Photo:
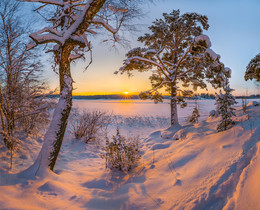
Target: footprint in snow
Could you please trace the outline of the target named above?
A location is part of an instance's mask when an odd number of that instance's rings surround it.
[[[163,149],[167,148],[172,144],[157,144],[153,145],[154,146],[150,149],[154,150]]]

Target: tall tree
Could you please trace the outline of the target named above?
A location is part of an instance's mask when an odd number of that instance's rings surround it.
[[[246,68],[245,76],[244,77],[246,81],[249,79],[251,80],[254,79],[258,82],[260,82],[260,53],[256,55],[249,63]]]
[[[118,39],[117,33],[120,27],[123,26],[124,21],[132,17],[133,11],[137,11],[136,4],[139,1],[129,0],[22,0],[25,2],[37,2],[42,4],[36,10],[38,11],[43,10],[47,7],[56,9],[48,20],[49,25],[41,30],[30,35],[30,38],[35,42],[29,47],[34,47],[43,44],[51,44],[51,48],[47,52],[53,52],[58,70],[60,82],[60,97],[56,108],[54,112],[52,121],[48,130],[45,135],[42,148],[34,164],[27,170],[23,173],[31,173],[43,176],[48,169],[53,170],[61,147],[68,119],[72,105],[72,81],[70,65],[72,61],[84,57],[85,51],[91,51],[92,47],[88,37],[91,35],[96,35],[98,29],[103,28],[110,32],[116,42]]]
[[[150,98],[158,102],[162,101],[162,96],[158,89],[165,88],[170,94],[171,125],[178,124],[177,105],[179,102],[183,108],[186,104],[182,96],[193,93],[191,90],[180,90],[178,86],[187,87],[192,87],[195,91],[198,87],[203,89],[207,87],[205,79],[215,88],[221,87],[222,82],[225,76],[230,77],[230,69],[224,67],[223,63],[219,61],[220,57],[211,48],[211,43],[208,36],[202,34],[203,30],[207,30],[209,27],[207,17],[196,13],[186,13],[181,15],[179,10],[174,10],[169,14],[163,12],[163,19],[157,19],[149,28],[152,34],[146,34],[137,39],[146,46],[142,48],[139,47],[132,50],[127,53],[127,58],[124,62],[124,66],[118,71],[122,73],[127,72],[130,76],[132,70],[137,70],[140,72],[152,70],[152,75],[150,78],[152,86],[151,90],[140,93],[140,97],[144,99]]]

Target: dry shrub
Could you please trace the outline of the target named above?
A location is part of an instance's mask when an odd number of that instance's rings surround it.
[[[100,140],[100,139],[105,137],[107,132],[107,127],[110,123],[111,119],[111,117],[104,112],[96,110],[90,111],[86,111],[86,110],[81,113],[77,110],[72,113],[72,116],[70,120],[70,130],[76,139],[81,139],[85,141],[87,144],[89,141],[96,140]]]
[[[141,158],[139,146],[139,139],[138,137],[134,138],[128,138],[128,139],[120,134],[118,127],[117,130],[117,134],[112,137],[112,141],[110,142],[108,138],[107,138],[105,150],[105,154],[101,155],[101,157],[106,159],[106,167],[112,169],[118,169],[118,170],[126,172],[132,169],[137,163],[140,158]]]

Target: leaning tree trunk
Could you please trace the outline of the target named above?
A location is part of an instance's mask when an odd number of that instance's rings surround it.
[[[177,91],[175,85],[172,85],[171,88],[171,96],[170,101],[171,117],[171,125],[175,125],[180,123],[178,121],[177,106]]]
[[[72,46],[62,47],[61,59],[59,65],[60,87],[60,97],[57,105],[55,109],[51,123],[44,137],[44,142],[40,152],[36,160],[33,165],[24,171],[20,173],[23,176],[44,176],[49,170],[53,170],[60,150],[65,132],[67,125],[68,119],[72,105],[72,79],[70,71],[70,66],[69,55],[71,51]]]

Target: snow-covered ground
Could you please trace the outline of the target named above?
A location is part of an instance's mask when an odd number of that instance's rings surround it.
[[[189,105],[188,112],[180,112],[179,116],[182,127],[177,128],[159,129],[154,125],[132,125],[124,130],[130,130],[133,135],[135,130],[143,130],[140,141],[142,153],[142,157],[137,167],[129,173],[124,173],[110,170],[105,168],[105,160],[100,158],[100,149],[93,143],[87,144],[72,139],[69,132],[66,137],[55,168],[55,172],[44,178],[27,179],[19,177],[16,173],[30,165],[40,149],[42,142],[39,136],[36,142],[34,137],[25,138],[21,145],[23,149],[15,156],[15,167],[12,171],[8,171],[8,160],[5,149],[0,145],[0,209],[146,209],[260,209],[260,188],[259,184],[260,170],[260,106],[249,106],[247,114],[243,113],[239,105],[237,107],[234,128],[217,134],[216,129],[219,118],[208,118],[208,111],[214,108],[214,101],[208,101],[199,101],[202,118],[198,124],[193,125],[185,123],[185,118],[190,114],[193,104]],[[153,109],[152,103],[142,104],[138,107],[138,103],[128,104],[132,107],[123,111],[116,102],[112,106],[116,107],[112,112],[118,116],[133,117],[135,113],[140,118],[142,112],[149,117],[149,111],[154,116],[167,116],[168,104],[162,104]],[[104,110],[109,108],[103,102]],[[92,108],[100,109],[96,104]],[[134,109],[142,111],[130,112]],[[111,126],[111,132],[115,132]],[[148,129],[150,134],[146,135]]]

